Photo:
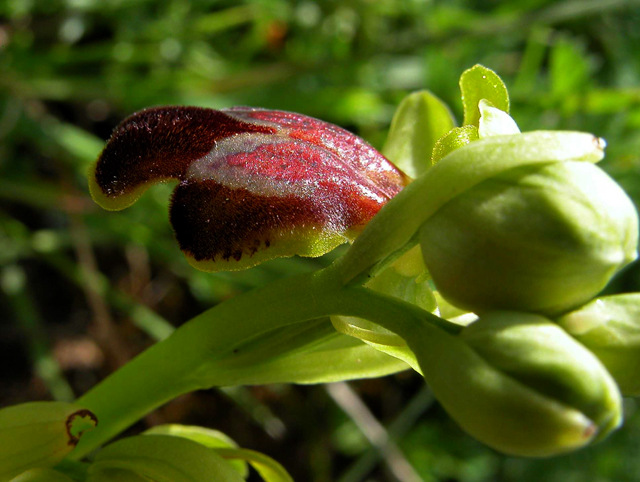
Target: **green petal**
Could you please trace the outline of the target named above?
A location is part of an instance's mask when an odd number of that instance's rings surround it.
[[[507,113],[509,112],[509,96],[505,85],[498,75],[490,69],[478,64],[467,70],[461,75],[460,82],[460,86],[464,111],[464,120],[463,125],[474,125],[478,127],[480,116],[480,112],[478,106],[481,99],[485,99],[490,102],[493,106]]]
[[[479,103],[479,109],[481,114],[478,131],[480,138],[501,135],[511,135],[521,133],[513,118],[503,111],[492,106],[490,102],[485,99],[481,99]]]

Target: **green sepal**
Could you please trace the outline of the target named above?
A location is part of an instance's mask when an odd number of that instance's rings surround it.
[[[446,104],[427,90],[413,93],[405,97],[395,112],[387,139],[383,149],[382,153],[407,175],[413,178],[418,177],[432,165],[431,154],[435,144],[438,140],[455,126],[455,121],[451,112]]]
[[[215,450],[217,454],[229,462],[236,461],[243,461],[249,463],[260,475],[265,482],[293,482],[292,478],[283,466],[273,459],[259,452],[245,449],[227,449],[221,448]]]
[[[166,435],[143,435],[122,439],[109,445],[99,452],[89,469],[87,482],[106,481],[105,474],[112,470],[127,471],[153,482],[212,482],[243,482],[243,478],[221,457],[213,450],[201,444],[185,438]]]
[[[481,99],[485,99],[490,102],[493,106],[507,113],[508,113],[510,104],[507,88],[499,76],[493,71],[481,65],[478,64],[462,73],[459,84],[461,90],[464,113],[464,120],[463,125],[473,125],[478,127],[480,118],[479,103]]]
[[[477,126],[467,125],[461,127],[455,127],[437,141],[433,149],[431,157],[431,164],[433,165],[440,161],[442,158],[456,149],[479,139],[479,134]]]
[[[13,478],[10,482],[73,482],[73,480],[65,475],[53,469],[45,468],[34,468],[36,469],[31,469]]]
[[[145,435],[167,435],[181,437],[191,440],[213,449],[224,448],[229,448],[234,449],[238,448],[237,443],[224,433],[213,429],[197,426],[190,426],[178,424],[163,424],[151,428],[142,433]],[[242,460],[230,460],[229,462],[240,475],[245,479],[248,475],[248,465]]]

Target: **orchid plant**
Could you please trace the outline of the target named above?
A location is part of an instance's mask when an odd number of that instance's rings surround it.
[[[247,269],[274,257],[321,255],[348,241],[347,252],[326,269],[287,278],[226,301],[192,319],[71,404],[44,402],[19,405],[0,410],[0,481],[242,481],[249,463],[269,482],[292,480],[280,464],[261,454],[240,448],[223,434],[207,428],[167,425],[100,447],[155,408],[184,393],[215,386],[275,383],[316,383],[380,376],[412,368],[421,374],[445,409],[471,436],[504,453],[537,458],[566,453],[602,439],[622,423],[621,395],[640,395],[636,373],[640,351],[640,294],[595,298],[614,275],[637,257],[638,217],[632,202],[618,185],[595,165],[603,156],[605,141],[587,133],[550,131],[521,132],[509,113],[509,97],[503,82],[493,71],[478,65],[461,74],[464,123],[458,128],[447,106],[427,90],[409,95],[398,108],[382,154],[354,135],[334,125],[299,114],[243,107],[216,110],[191,107],[159,107],[136,113],[118,125],[88,177],[92,198],[108,211],[127,208],[153,183],[177,180],[169,211],[176,238],[190,265],[206,271]]]

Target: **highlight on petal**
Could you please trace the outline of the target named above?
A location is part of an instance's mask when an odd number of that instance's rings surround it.
[[[90,174],[90,191],[95,201],[107,210],[121,210],[133,204],[149,185],[174,179],[179,181],[171,202],[170,217],[177,239],[189,262],[197,268],[209,271],[245,269],[272,258],[296,255],[318,256],[355,237],[380,208],[407,184],[407,177],[383,156],[360,138],[334,125],[296,113],[241,107],[218,110],[189,107],[162,107],[145,110],[129,117],[117,127]]]

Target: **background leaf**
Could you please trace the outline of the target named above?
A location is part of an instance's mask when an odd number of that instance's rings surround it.
[[[37,469],[31,469],[13,478],[10,482],[72,482],[74,480],[55,470],[51,469],[35,468]]]

